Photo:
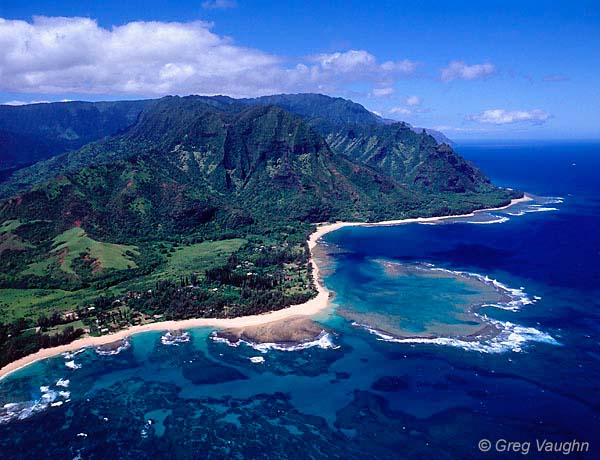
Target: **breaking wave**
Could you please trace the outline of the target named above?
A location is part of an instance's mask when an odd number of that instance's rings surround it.
[[[506,296],[508,300],[499,302],[485,304],[481,307],[493,307],[511,311],[518,311],[522,306],[532,304],[542,299],[538,295],[531,299],[525,291],[523,287],[517,288],[512,288],[499,281],[488,276],[472,272],[453,270],[437,267],[432,264],[427,263],[421,265],[426,266],[428,270],[442,272],[466,278],[475,279],[486,285],[491,286],[498,292]]]
[[[131,346],[129,339],[124,339],[114,344],[100,346],[95,349],[96,353],[101,356],[108,356],[117,355]]]
[[[504,213],[513,216],[522,216],[529,213],[546,212],[558,211],[559,208],[550,205],[556,204],[560,204],[564,202],[564,198],[560,197],[534,197],[534,201],[532,204],[528,202],[517,206],[513,209],[509,209]]]
[[[164,345],[173,345],[177,346],[180,343],[185,343],[190,341],[190,335],[187,331],[179,334],[168,331],[161,338],[161,343]]]
[[[332,334],[324,330],[313,340],[293,344],[287,343],[256,343],[239,338],[235,343],[225,338],[219,337],[215,331],[211,335],[211,339],[216,342],[220,343],[224,343],[232,347],[239,347],[242,343],[262,353],[266,353],[271,350],[284,351],[297,351],[315,347],[322,349],[338,349],[341,347],[334,342]]]
[[[68,352],[62,353],[62,356],[67,360],[73,360],[74,357],[82,353],[86,350],[85,348],[81,348],[81,349],[72,352]]]
[[[473,312],[473,314],[495,330],[496,334],[484,333],[482,335],[465,338],[457,337],[396,337],[387,332],[376,329],[367,324],[352,322],[353,326],[362,328],[377,336],[378,340],[388,342],[415,344],[432,344],[452,346],[471,351],[476,351],[484,353],[521,352],[526,342],[536,342],[560,345],[558,341],[548,334],[537,329],[520,325],[507,321],[494,320],[481,312]],[[437,271],[468,278],[475,279],[494,288],[497,292],[501,293],[506,300],[480,305],[480,307],[491,307],[514,312],[520,310],[522,306],[534,304],[542,298],[538,296],[529,297],[523,287],[517,288],[512,288],[489,276],[471,272],[451,270],[435,266],[429,263],[419,264],[429,271]]]
[[[23,420],[50,407],[59,407],[71,401],[71,394],[69,391],[52,389],[50,386],[39,386],[40,397],[34,400],[28,401],[9,403],[3,405],[0,409],[0,423],[7,423],[13,420]],[[61,379],[57,382],[56,386],[65,386],[64,383],[69,381]]]
[[[81,368],[81,364],[78,364],[73,360],[69,361],[65,361],[65,366],[71,369],[76,370]]]
[[[472,220],[464,221],[460,221],[461,223],[474,224],[495,224],[504,223],[510,220],[509,218],[504,216],[500,216],[490,215],[491,220],[482,220],[476,221]]]
[[[461,348],[468,351],[475,351],[483,353],[501,353],[509,351],[516,352],[522,352],[524,345],[528,342],[534,342],[545,343],[559,346],[561,344],[548,334],[531,327],[522,326],[506,321],[500,321],[491,319],[484,315],[477,315],[482,317],[486,322],[491,324],[499,330],[498,334],[488,338],[481,336],[470,339],[455,338],[449,337],[434,337],[430,338],[418,337],[397,338],[393,336],[364,324],[353,323],[354,326],[363,328],[372,334],[377,336],[379,341],[410,344],[430,344],[451,346]]]

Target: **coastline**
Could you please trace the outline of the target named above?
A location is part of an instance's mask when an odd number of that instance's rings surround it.
[[[321,282],[318,265],[315,260],[313,252],[320,238],[329,233],[344,227],[353,226],[386,226],[416,223],[432,223],[457,218],[472,217],[481,212],[502,210],[523,202],[532,201],[531,197],[526,194],[521,198],[514,199],[507,205],[501,207],[480,209],[467,214],[419,218],[410,218],[377,222],[373,223],[363,222],[338,222],[320,225],[308,238],[308,245],[311,255],[310,261],[317,295],[306,302],[263,314],[246,316],[234,318],[199,318],[175,321],[164,321],[135,326],[109,334],[97,337],[84,337],[67,344],[51,348],[45,348],[10,363],[0,369],[0,381],[10,374],[38,361],[45,359],[67,352],[89,347],[95,347],[108,344],[142,332],[187,329],[198,327],[233,328],[248,327],[301,316],[312,316],[327,308],[329,304],[330,293]]]

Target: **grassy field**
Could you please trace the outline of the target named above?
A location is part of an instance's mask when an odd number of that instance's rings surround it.
[[[72,266],[73,261],[82,255],[87,255],[97,264],[99,269],[108,269],[123,270],[137,267],[131,256],[126,253],[137,255],[140,253],[135,246],[122,245],[110,243],[99,242],[90,238],[81,227],[75,227],[57,236],[54,240],[54,248],[51,253],[60,254],[60,268],[67,273],[74,273]]]
[[[91,302],[100,295],[115,296],[123,294],[129,290],[141,290],[151,288],[157,281],[167,279],[178,280],[180,276],[188,276],[192,273],[202,274],[204,270],[225,264],[231,254],[239,249],[247,242],[243,238],[218,241],[211,241],[175,248],[174,252],[168,252],[169,257],[165,256],[165,262],[155,271],[148,275],[131,279],[100,291],[94,288],[71,291],[56,289],[0,289],[0,322],[6,322],[21,318],[37,318],[42,315],[48,315],[55,310],[67,311],[76,309]],[[107,266],[115,268],[129,259],[124,251],[133,251],[130,246],[96,242],[90,238],[80,229],[73,229],[61,234],[61,244],[69,248],[69,254],[95,247],[92,253]],[[47,259],[30,265],[28,271],[44,274],[56,259]]]
[[[83,321],[78,320],[67,324],[63,324],[55,326],[49,329],[48,329],[47,333],[50,335],[55,335],[58,333],[63,332],[65,328],[69,327],[73,327],[75,329],[85,329],[86,327]]]
[[[73,292],[55,289],[0,289],[0,316],[4,322],[6,322],[25,317],[33,318],[37,318],[54,310],[69,310],[73,308],[77,305],[77,299],[81,300],[82,291]]]
[[[53,248],[49,257],[29,265],[21,274],[26,275],[44,276],[51,272],[53,265],[58,264],[62,271],[69,274],[74,274],[73,263],[78,257],[87,256],[91,260],[95,270],[109,269],[122,270],[137,268],[136,264],[132,257],[139,254],[137,247],[96,241],[89,237],[80,227],[75,227],[57,236],[53,242]]]
[[[19,220],[7,220],[0,225],[0,234],[11,232],[20,226],[23,223]]]
[[[167,277],[176,278],[182,275],[188,276],[192,273],[201,273],[206,269],[225,264],[230,255],[238,250],[246,243],[246,239],[229,239],[231,240],[213,241],[209,241],[176,248],[175,252],[171,253],[163,270],[155,274],[161,277]]]
[[[36,219],[38,220],[31,220],[24,222],[20,220],[7,220],[0,224],[0,235],[11,232],[19,227],[24,224],[31,224],[39,222],[47,222],[46,220],[42,220]]]

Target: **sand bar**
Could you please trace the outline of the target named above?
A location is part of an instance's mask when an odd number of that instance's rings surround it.
[[[328,307],[330,295],[321,282],[319,274],[319,268],[313,256],[310,260],[313,271],[313,276],[318,295],[306,302],[263,314],[224,319],[216,318],[199,318],[175,321],[164,321],[135,326],[113,333],[97,337],[84,337],[67,344],[51,348],[45,348],[8,364],[0,369],[0,380],[15,371],[38,361],[67,352],[89,347],[95,347],[117,341],[141,332],[187,329],[198,327],[233,328],[240,328],[253,326],[300,316],[313,316]],[[326,234],[347,226],[372,226],[435,222],[456,218],[472,217],[480,212],[501,210],[523,202],[532,201],[531,196],[525,195],[521,198],[511,200],[510,204],[501,207],[478,210],[467,214],[424,218],[412,218],[384,221],[373,223],[351,222],[339,222],[319,225],[316,230],[309,236],[308,245],[312,255],[313,251],[319,239]]]

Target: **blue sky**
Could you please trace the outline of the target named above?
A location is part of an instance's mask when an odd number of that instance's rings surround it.
[[[346,2],[210,0],[169,2],[163,1],[1,1],[0,8],[0,102],[18,103],[36,101],[129,99],[161,96],[167,94],[226,94],[234,96],[253,96],[278,92],[318,92],[350,98],[385,117],[404,120],[416,126],[436,127],[455,139],[533,139],[600,138],[600,1],[451,2]]]

